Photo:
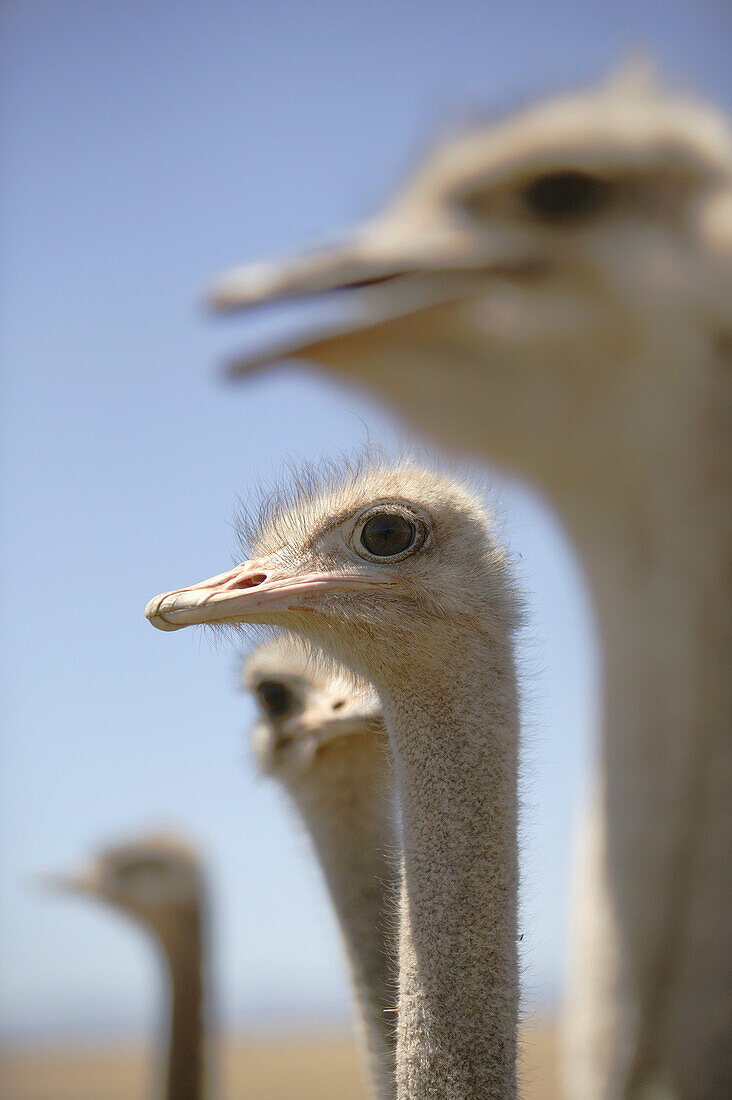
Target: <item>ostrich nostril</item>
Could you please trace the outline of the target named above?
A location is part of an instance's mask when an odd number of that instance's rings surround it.
[[[262,573],[257,573],[243,576],[235,581],[230,586],[232,590],[241,589],[246,589],[258,586],[267,580],[267,575]]]
[[[338,700],[332,704],[332,709],[335,710],[341,709],[345,704],[345,700]]]

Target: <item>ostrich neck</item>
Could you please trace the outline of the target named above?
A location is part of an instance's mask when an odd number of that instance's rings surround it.
[[[309,773],[291,785],[290,791],[313,842],[338,919],[347,954],[360,1017],[373,1091],[378,1100],[390,1100],[394,1095],[394,1047],[395,1043],[393,911],[397,894],[398,873],[394,853],[397,844],[394,819],[392,770],[383,736],[372,734],[350,735],[321,751]]]
[[[165,1087],[161,1094],[167,1100],[204,1100],[208,1095],[206,1084],[206,1060],[204,1014],[204,985],[201,913],[196,906],[178,914],[161,932],[161,940],[169,968],[171,1002]]]
[[[517,768],[518,724],[515,678],[510,647],[484,642],[477,633],[451,645],[451,659],[437,669],[418,669],[380,687],[393,748],[402,809],[403,875],[400,918],[397,1089],[398,1100],[487,1100],[492,1097],[508,1100],[516,1095],[516,1039],[518,996],[517,949]]]
[[[626,1019],[635,1019],[623,1041],[618,1072],[628,1098],[661,1081],[689,1097],[721,1095],[729,1068],[724,1059],[732,951],[732,929],[725,912],[730,890],[730,740],[721,719],[730,713],[728,663],[730,506],[729,502],[730,424],[729,394],[714,363],[696,363],[697,372],[680,380],[669,367],[668,392],[659,394],[658,424],[648,445],[630,465],[627,458],[606,456],[608,469],[615,467],[617,480],[608,479],[600,496],[589,488],[559,502],[583,561],[594,596],[604,654],[605,767],[609,868],[625,971]]]

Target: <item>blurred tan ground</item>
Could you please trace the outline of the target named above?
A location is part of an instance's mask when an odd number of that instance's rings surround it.
[[[307,1036],[294,1038],[230,1039],[223,1043],[222,1100],[344,1100],[365,1100],[355,1048],[348,1037]],[[6,1047],[0,1061],[0,1097],[4,1100],[143,1100],[150,1096],[150,1063],[140,1044],[65,1044]],[[556,1100],[554,1036],[548,1024],[530,1027],[524,1034],[522,1061],[522,1100]]]

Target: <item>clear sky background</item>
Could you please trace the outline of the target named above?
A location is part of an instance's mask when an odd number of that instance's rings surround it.
[[[725,0],[620,0],[616,3],[443,0],[347,2],[4,0],[0,52],[2,172],[3,542],[2,952],[0,1025],[6,1034],[107,1032],[147,1027],[155,1014],[159,984],[149,947],[137,929],[87,902],[45,897],[28,884],[31,873],[72,866],[100,844],[157,825],[178,825],[200,842],[208,858],[215,905],[219,1013],[226,1024],[256,1026],[345,1015],[347,995],[335,929],[306,841],[274,787],[255,779],[244,748],[253,708],[236,689],[236,658],[193,631],[164,636],[148,626],[142,611],[149,596],[229,567],[234,502],[289,457],[330,455],[367,437],[395,441],[399,429],[373,406],[295,367],[247,385],[226,385],[217,373],[226,354],[291,320],[294,309],[227,322],[207,317],[198,304],[203,285],[223,267],[309,242],[373,211],[430,136],[476,112],[501,110],[528,96],[598,78],[637,45],[648,49],[670,80],[730,105],[730,8]],[[523,882],[525,984],[533,1002],[553,999],[561,985],[571,824],[589,767],[596,712],[596,655],[588,606],[564,538],[541,504],[521,486],[503,485],[509,532],[530,595],[531,621],[522,646],[525,726]]]

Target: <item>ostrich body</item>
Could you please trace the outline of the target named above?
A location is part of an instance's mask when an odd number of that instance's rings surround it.
[[[475,495],[451,479],[405,465],[386,467],[376,464],[328,478],[320,488],[312,483],[266,512],[251,542],[255,558],[216,578],[154,598],[145,611],[153,625],[170,631],[192,623],[257,622],[290,628],[321,647],[374,684],[381,701],[393,756],[402,816],[403,878],[400,907],[397,1090],[398,1100],[509,1100],[516,1096],[516,1039],[518,1000],[516,933],[517,887],[517,757],[518,727],[513,635],[517,617],[516,600],[505,561]]]
[[[161,1063],[165,1067],[160,1096],[166,1100],[204,1100],[209,1097],[204,1008],[204,990],[206,979],[204,972],[204,886],[199,857],[192,847],[171,836],[154,834],[126,844],[108,848],[101,853],[90,867],[77,874],[55,877],[52,881],[56,887],[100,900],[131,918],[151,933],[162,954],[168,983],[169,1017]]]
[[[602,754],[609,888],[619,947],[620,1032],[611,1079],[597,1085],[597,1096],[721,1096],[730,1077],[732,923],[727,918],[730,878],[732,742],[725,727],[732,707],[726,640],[732,597],[729,583],[732,311],[732,140],[725,122],[708,106],[621,79],[582,93],[545,101],[492,126],[474,131],[432,152],[381,214],[349,233],[340,244],[290,260],[240,269],[219,281],[212,299],[222,309],[344,289],[361,312],[353,319],[250,358],[242,370],[296,354],[380,392],[415,425],[452,447],[477,449],[525,476],[553,502],[577,549],[592,591],[604,657]]]
[[[244,682],[257,700],[261,712],[251,740],[260,771],[277,779],[289,794],[312,840],[338,919],[347,954],[373,1091],[380,1100],[394,1097],[395,993],[393,913],[398,895],[397,842],[394,818],[392,771],[378,699],[366,685],[355,686],[353,676],[315,661],[292,636],[282,635],[260,646],[245,663]]]

